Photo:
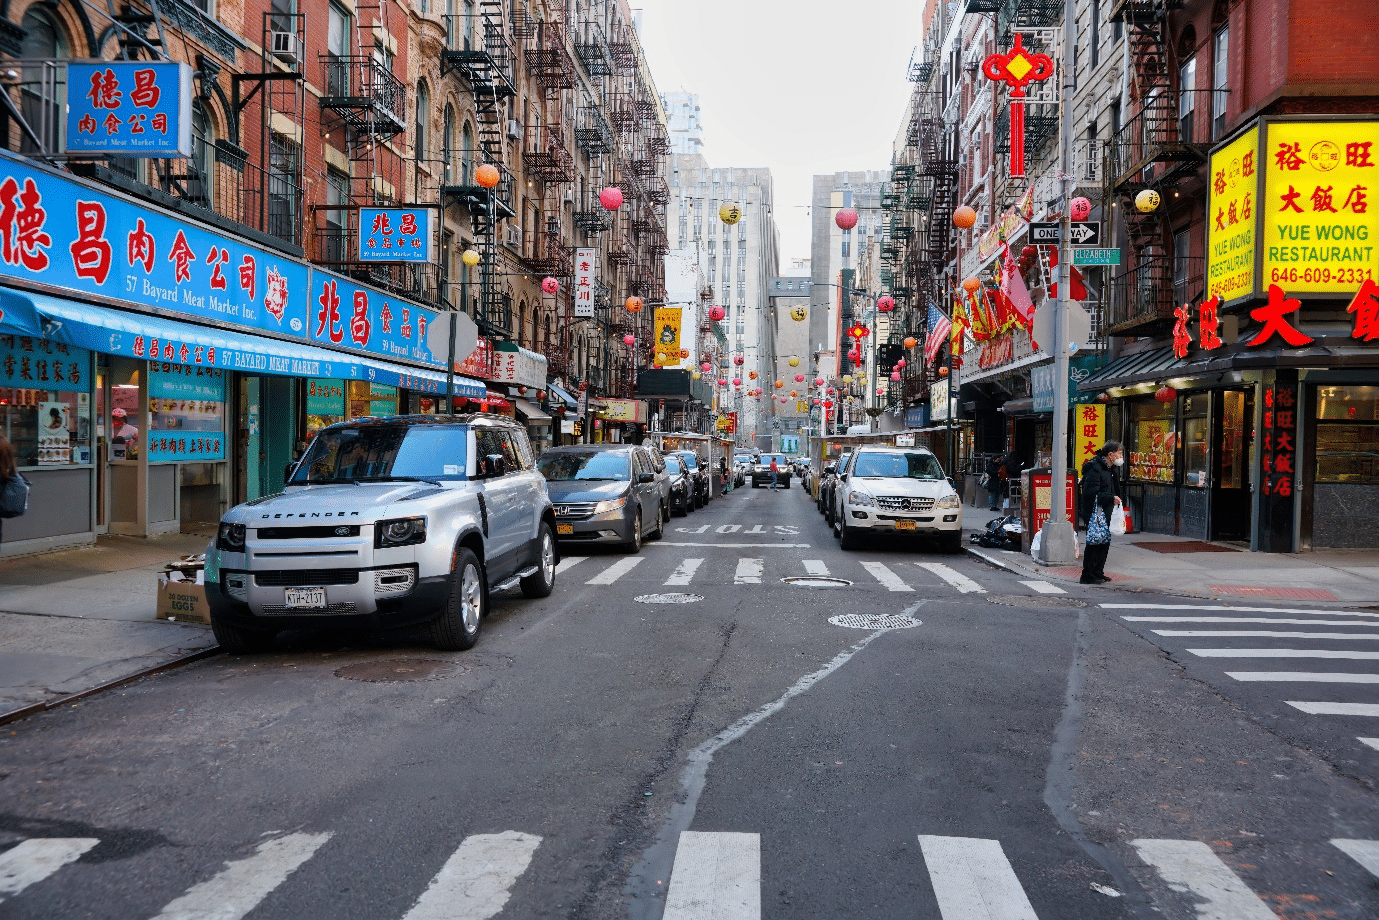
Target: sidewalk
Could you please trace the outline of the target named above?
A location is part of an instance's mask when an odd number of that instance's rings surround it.
[[[64,699],[216,647],[210,627],[155,619],[157,578],[166,563],[205,550],[211,534],[176,534],[148,540],[125,537],[101,537],[94,547],[0,561],[0,723],[19,713]]]
[[[1322,550],[1296,554],[1255,553],[1234,544],[1210,543],[1156,534],[1133,533],[1114,537],[1105,572],[1113,579],[1108,587],[1222,601],[1302,602],[1334,606],[1379,606],[1379,549]],[[998,567],[1034,579],[1077,583],[1081,575],[1080,561],[1067,567],[1046,567],[1025,553],[978,547],[965,539],[964,548],[968,553]],[[965,505],[964,527],[967,534],[980,531],[1000,513]]]

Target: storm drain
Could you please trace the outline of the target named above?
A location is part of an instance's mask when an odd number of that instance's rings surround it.
[[[838,587],[850,586],[852,582],[848,580],[826,576],[792,576],[779,579],[785,583],[797,586],[817,588]]]
[[[688,604],[702,601],[704,597],[694,594],[676,593],[642,595],[635,597],[635,602],[646,604]]]
[[[921,625],[921,621],[901,615],[859,614],[848,614],[831,617],[828,621],[832,625],[855,629],[878,630],[888,630],[912,628]]]
[[[405,682],[439,680],[457,676],[465,672],[466,668],[458,663],[441,660],[419,659],[395,659],[384,661],[363,662],[342,667],[334,672],[337,677],[368,682]]]
[[[994,604],[1016,607],[1059,608],[1080,608],[1090,606],[1087,602],[1082,600],[1068,597],[1043,595],[1033,596],[1006,595],[1004,596],[987,596],[987,602]]]

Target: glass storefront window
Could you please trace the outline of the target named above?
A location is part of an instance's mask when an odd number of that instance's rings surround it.
[[[88,351],[31,338],[0,336],[0,405],[3,433],[13,447],[17,466],[45,468],[86,464],[93,462],[91,398],[91,355]]]
[[[148,382],[150,425],[147,441],[148,459],[153,462],[186,461],[216,461],[225,459],[225,403],[226,391],[225,372],[217,369],[164,363],[150,365]]]
[[[1207,416],[1210,396],[1206,393],[1198,393],[1182,398],[1183,418],[1182,433],[1183,455],[1183,482],[1185,486],[1205,488],[1209,485],[1208,462],[1208,444],[1209,430]]]
[[[1239,489],[1243,484],[1247,460],[1245,443],[1246,419],[1246,393],[1239,391],[1226,391],[1223,396],[1220,487]]]
[[[380,417],[390,417],[398,414],[398,387],[385,385],[363,381],[348,381],[346,385],[350,418],[367,416]]]
[[[1130,404],[1130,417],[1128,453],[1128,477],[1133,480],[1163,483],[1174,483],[1174,457],[1177,444],[1177,435],[1173,403],[1161,403],[1156,400],[1145,400]]]
[[[345,382],[339,379],[311,378],[306,381],[306,438],[310,442],[321,429],[345,419]]]
[[[1317,392],[1316,482],[1379,484],[1379,386],[1319,386]]]

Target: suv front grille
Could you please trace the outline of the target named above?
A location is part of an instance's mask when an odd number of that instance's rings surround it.
[[[254,573],[256,585],[260,587],[311,587],[331,585],[350,585],[357,584],[359,579],[359,571],[354,569],[303,569],[297,570],[264,571]]]
[[[877,506],[883,510],[916,513],[928,512],[933,508],[934,498],[914,497],[876,497]]]
[[[264,616],[330,615],[353,614],[357,613],[357,605],[352,602],[330,604],[324,608],[298,608],[279,605],[267,605],[262,608]]]
[[[594,512],[596,502],[577,502],[573,503],[554,503],[554,512],[557,518],[583,518],[591,516]]]
[[[258,528],[255,533],[259,540],[313,539],[358,537],[360,533],[360,525],[325,525],[323,526],[286,527],[276,527]]]

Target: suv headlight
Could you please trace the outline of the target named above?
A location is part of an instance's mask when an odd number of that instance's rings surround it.
[[[217,549],[238,553],[244,552],[246,537],[246,525],[241,523],[236,524],[226,523],[220,523],[216,543]]]
[[[621,498],[599,501],[594,507],[593,514],[598,515],[603,514],[622,509],[626,504],[626,496]]]
[[[935,503],[935,507],[939,509],[956,509],[961,507],[961,502],[960,498],[956,492],[940,497]]]
[[[405,546],[423,543],[426,539],[427,520],[424,516],[379,521],[375,526],[375,548],[383,548]]]
[[[849,504],[861,506],[875,506],[875,499],[869,494],[861,491],[853,490],[848,493],[847,502]]]

